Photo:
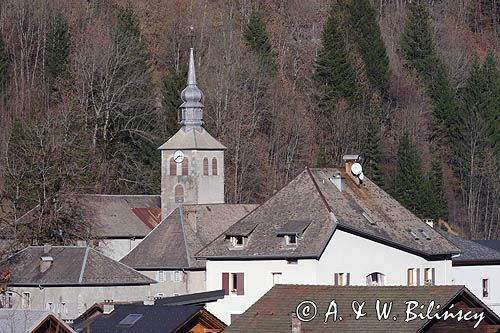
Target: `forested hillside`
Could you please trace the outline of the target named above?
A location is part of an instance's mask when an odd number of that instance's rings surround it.
[[[499,59],[500,3],[496,0],[442,0],[438,1],[370,0],[287,0],[265,1],[229,0],[138,0],[130,1],[74,0],[1,0],[0,7],[0,185],[3,223],[10,223],[31,209],[36,219],[36,237],[66,244],[81,236],[83,228],[73,223],[71,193],[159,193],[160,163],[158,147],[178,129],[179,95],[185,84],[188,48],[195,47],[198,84],[205,94],[204,120],[209,132],[226,146],[226,202],[262,202],[306,167],[339,166],[345,153],[365,153],[367,175],[420,217],[448,221],[452,227],[470,238],[498,238],[500,234],[500,76]]]

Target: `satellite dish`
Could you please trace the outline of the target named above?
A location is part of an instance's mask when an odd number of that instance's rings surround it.
[[[351,171],[353,175],[358,176],[362,175],[362,168],[361,164],[356,162],[351,167]]]

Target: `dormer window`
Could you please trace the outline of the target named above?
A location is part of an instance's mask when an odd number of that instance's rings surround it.
[[[233,247],[243,247],[244,245],[244,237],[242,236],[233,236],[229,239],[231,239],[231,243]]]
[[[295,234],[291,234],[293,235],[285,235],[285,244],[288,246],[297,246],[298,244],[298,236]]]

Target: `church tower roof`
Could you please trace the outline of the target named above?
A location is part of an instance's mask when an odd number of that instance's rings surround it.
[[[227,148],[210,135],[203,127],[203,100],[204,96],[203,93],[196,83],[196,77],[194,57],[194,52],[192,47],[190,50],[188,76],[187,81],[187,85],[181,93],[181,98],[183,102],[180,107],[182,115],[181,124],[182,126],[180,130],[158,149],[162,150],[190,149],[195,150],[224,150]]]

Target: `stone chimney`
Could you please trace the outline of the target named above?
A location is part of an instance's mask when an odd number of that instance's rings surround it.
[[[432,228],[434,228],[434,219],[423,219],[424,222]]]
[[[39,270],[40,268],[40,273],[43,273],[47,271],[51,266],[53,262],[53,257],[49,256],[42,256],[40,259]]]
[[[114,310],[114,304],[110,303],[104,303],[103,306],[103,314],[109,314],[113,312]]]
[[[291,333],[301,333],[301,322],[298,318],[296,314],[297,313],[291,313]]]
[[[44,254],[48,254],[51,250],[52,249],[52,245],[50,244],[44,244],[43,247],[43,252]]]

